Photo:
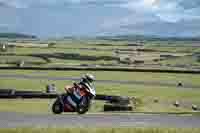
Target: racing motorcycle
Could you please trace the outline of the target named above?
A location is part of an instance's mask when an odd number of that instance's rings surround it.
[[[58,95],[55,101],[52,106],[52,112],[55,114],[61,114],[63,112],[77,112],[78,114],[82,114],[86,113],[89,109],[91,105],[91,103],[95,96],[96,95],[95,88],[91,86],[83,87],[81,87],[75,83],[74,82],[74,86],[71,88],[68,89],[74,90],[70,93],[66,93],[58,94]],[[71,106],[72,100],[74,96],[74,95],[78,95],[79,99],[76,105],[73,105],[76,107],[73,107]]]

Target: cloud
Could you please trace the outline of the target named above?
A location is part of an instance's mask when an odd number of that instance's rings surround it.
[[[101,6],[105,6],[110,5],[110,6],[114,5],[118,6],[117,5],[128,2],[130,0],[58,0],[60,1],[56,0],[0,0],[0,3],[8,5],[14,8],[22,8],[39,7],[45,7],[49,6],[53,7],[65,5],[80,5],[85,6],[83,5],[88,5],[93,6],[91,5],[97,6],[95,5]]]
[[[5,3],[0,1],[0,7],[4,7],[7,6]]]
[[[5,6],[3,7],[17,8],[27,8],[28,6],[27,2],[26,1],[18,0],[0,0],[0,4],[1,3]]]
[[[179,0],[179,2],[178,2],[180,6],[181,6],[186,9],[196,8],[200,6],[200,1],[198,0]]]
[[[167,36],[187,36],[185,35],[191,36],[196,34],[200,35],[200,1],[196,0],[189,0],[191,1],[183,0],[134,0],[120,5],[121,8],[125,8],[131,11],[132,12],[128,15],[122,18],[118,18],[107,20],[107,22],[103,23],[102,26],[103,31],[109,31],[109,33],[116,32],[121,32],[125,34],[128,33],[149,34],[153,34]],[[188,5],[187,4],[188,2],[192,2]]]
[[[127,33],[149,33],[163,34],[163,31],[166,31],[166,34],[182,34],[187,32],[197,34],[199,28],[197,22],[200,22],[200,0],[0,0],[0,13],[1,19],[0,24],[8,23],[14,26],[8,26],[9,28],[17,31],[28,32],[33,32],[33,34],[38,34],[43,36],[47,35],[62,34],[89,34],[105,32],[106,33],[116,33],[120,32]],[[185,28],[187,30],[182,31],[181,28]]]
[[[133,10],[135,12],[143,12],[143,14],[153,14],[159,18],[160,18],[160,20],[167,22],[175,22],[179,21],[183,19],[190,19],[199,18],[200,16],[199,11],[200,13],[200,1],[198,0],[189,0],[191,1],[185,0],[137,0],[137,2],[135,1],[131,1],[125,4],[121,5],[121,7],[128,8],[129,10]],[[188,4],[189,3],[191,4]]]
[[[118,28],[116,24],[115,27],[111,28],[111,26],[109,30],[106,30],[105,28],[104,33],[109,34],[117,33],[118,34],[134,34],[151,35],[155,35],[159,36],[168,37],[173,36],[171,37],[178,36],[176,37],[194,36],[199,36],[200,34],[200,24],[199,26],[200,20],[192,21],[187,21],[183,20],[176,23],[167,22],[157,21],[142,21],[138,23],[121,24]]]

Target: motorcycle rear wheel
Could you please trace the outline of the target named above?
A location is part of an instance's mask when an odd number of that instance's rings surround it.
[[[84,107],[80,107],[77,109],[77,113],[80,114],[85,114],[88,110],[89,109]]]
[[[78,105],[76,113],[77,112],[79,114],[85,114],[87,111],[88,113],[88,111],[90,107],[91,102],[89,98],[87,97],[83,97],[82,102]]]

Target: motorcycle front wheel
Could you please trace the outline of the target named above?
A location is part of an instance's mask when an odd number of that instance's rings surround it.
[[[61,114],[63,111],[63,106],[61,102],[57,99],[53,104],[52,107],[52,112],[55,114]]]

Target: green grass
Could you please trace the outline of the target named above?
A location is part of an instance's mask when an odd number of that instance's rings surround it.
[[[23,54],[29,54],[38,53],[36,54],[43,53],[51,53],[49,54],[58,53],[72,53],[76,54],[77,53],[82,55],[97,56],[111,56],[113,55],[113,51],[97,51],[93,50],[81,49],[80,48],[85,48],[84,44],[83,46],[79,48],[79,47],[77,49],[76,45],[66,45],[62,47],[58,46],[60,47],[46,48],[41,48],[37,47],[33,48],[20,47],[16,47],[14,50],[10,51],[8,51],[8,53]],[[87,47],[90,48],[96,48],[96,46],[90,46],[92,47]]]
[[[173,46],[174,45],[171,46],[166,44],[161,46],[159,45],[149,45],[145,47],[151,49],[152,49],[160,51],[174,52],[187,53],[199,52],[200,50],[200,48],[198,47],[194,47],[190,46],[192,47],[181,45],[180,43],[180,45],[176,47],[175,45]]]
[[[135,111],[144,112],[191,112],[192,110],[190,104],[196,104],[200,106],[200,99],[199,97],[200,93],[199,89],[187,89],[173,87],[169,87],[148,85],[135,85],[113,84],[95,83],[96,87],[97,94],[118,95],[136,97],[141,101],[137,107]],[[192,74],[177,74],[159,73],[125,72],[103,72],[81,71],[32,71],[26,70],[28,71],[15,70],[0,70],[0,74],[17,74],[39,76],[62,77],[79,77],[86,73],[91,73],[95,75],[97,80],[122,80],[137,81],[160,82],[176,82],[181,81],[185,84],[197,85],[200,86],[199,80],[200,76]],[[64,85],[71,85],[74,81],[55,81],[43,79],[20,79],[0,78],[0,88],[14,88],[22,90],[44,90],[45,92],[45,87],[47,84],[54,83],[58,89],[59,92],[63,92]],[[21,106],[26,109],[25,110],[18,108],[15,110],[13,109],[15,108],[7,106],[6,101],[1,102],[0,110],[17,111],[22,112],[31,112],[30,108],[26,108],[29,105],[36,106],[34,112],[49,113],[48,108],[48,101],[38,100],[38,102],[32,101],[28,101],[33,103],[32,104],[28,104],[24,101],[12,101],[12,105]],[[102,111],[102,107],[103,103],[101,102],[96,102],[92,107],[91,112],[98,112]],[[178,108],[172,106],[172,103],[177,100],[178,100],[184,103],[186,102],[187,104],[186,106],[182,106]],[[154,98],[159,98],[159,103],[153,103]],[[38,111],[38,108],[42,105],[44,109]]]
[[[13,51],[9,50],[8,52],[4,52],[5,55],[4,56],[0,56],[0,62],[1,60],[5,62],[4,60],[8,61],[29,60],[33,60],[39,62],[43,59],[29,56],[25,56],[26,55],[31,54],[49,54],[53,56],[54,55],[57,53],[63,54],[61,55],[60,59],[58,56],[57,58],[53,57],[49,57],[49,58],[51,61],[51,63],[49,63],[45,66],[51,67],[49,66],[55,66],[56,64],[65,65],[71,65],[90,64],[101,64],[102,62],[105,64],[107,64],[115,62],[115,60],[109,60],[111,61],[103,60],[104,59],[100,60],[93,61],[95,60],[90,60],[84,59],[85,56],[90,57],[102,57],[104,56],[113,57],[115,56],[113,52],[114,51],[107,51],[101,50],[103,51],[88,50],[84,50],[76,48],[75,48],[76,46],[75,45],[73,49],[72,45],[71,48],[66,47],[44,48],[30,48],[18,47],[12,50]],[[80,59],[72,59],[66,55],[66,57],[61,57],[65,54],[80,54]],[[17,55],[24,55],[24,56],[6,56],[6,54],[11,54],[9,53],[13,53]],[[94,46],[90,48],[95,48],[95,46]],[[84,48],[84,46],[81,47]]]
[[[11,129],[0,129],[0,132],[9,133],[199,133],[200,131],[200,129],[198,128],[15,128]]]
[[[187,67],[195,66],[199,66],[200,64],[200,63],[197,59],[197,58],[190,56],[184,56],[186,57],[181,57],[173,59],[169,59],[159,62],[163,65],[168,65],[169,64],[173,66],[189,66]]]
[[[200,103],[199,94],[200,96],[200,90],[193,90],[188,89],[184,90],[171,87],[148,86],[142,85],[130,85],[114,84],[110,84],[96,83],[96,90],[98,94],[117,95],[128,96],[133,97],[137,97],[140,101],[135,111],[144,112],[191,112],[192,110],[190,106],[185,106],[178,108],[171,105],[176,100],[193,103]],[[50,83],[55,83],[57,87],[59,92],[64,92],[64,85],[71,85],[73,81],[58,81],[42,80],[14,79],[0,79],[0,88],[14,88],[22,90],[45,90],[45,86]],[[0,100],[0,110],[7,111],[25,112],[46,113],[50,113],[49,108],[49,100],[23,100],[17,99],[19,100]],[[101,102],[95,102],[90,112],[101,112],[103,103]],[[159,103],[153,103],[154,98],[159,98]],[[39,107],[42,106],[42,108]]]
[[[149,86],[151,85],[146,86],[144,85],[133,85],[113,84],[95,83],[96,85],[96,89],[97,93],[109,94],[118,95],[125,95],[134,96],[147,97],[145,96],[152,97],[156,97],[154,96],[161,98],[170,98],[174,99],[179,98],[185,98],[198,99],[200,94],[200,90],[196,89],[184,89],[173,87]],[[45,90],[46,85],[51,83],[55,83],[58,89],[58,91],[63,91],[64,86],[72,84],[72,81],[59,81],[43,80],[37,79],[39,80],[33,79],[32,80],[26,79],[6,79],[6,78],[0,80],[0,87],[3,88],[12,88],[30,90]]]
[[[15,64],[21,61],[24,61],[26,64],[28,61],[28,64],[35,64],[35,65],[39,64],[43,64],[47,63],[46,61],[41,58],[37,57],[25,56],[0,56],[0,64],[8,64],[17,65]]]
[[[26,54],[33,54],[46,53],[54,55],[56,53],[61,53],[68,54],[72,53],[75,54],[79,54],[82,56],[93,56],[97,57],[106,56],[115,57],[117,56],[113,53],[118,49],[133,49],[137,48],[133,46],[128,46],[126,45],[133,42],[122,41],[116,42],[112,41],[98,40],[58,40],[60,41],[56,41],[55,40],[56,44],[54,47],[44,48],[34,47],[36,48],[26,48],[21,47],[11,48],[7,50],[9,51],[4,53]],[[160,51],[166,51],[180,53],[178,52],[185,53],[190,53],[199,52],[200,48],[192,47],[188,47],[187,41],[186,43],[187,47],[185,46],[185,42],[174,42],[173,46],[167,42],[156,42],[156,43],[149,41],[151,42],[145,42],[145,48],[148,48]],[[59,59],[61,58],[50,58],[52,62],[47,64],[48,65],[42,65],[47,67],[58,66],[76,65],[87,64],[117,64],[116,60],[106,61],[108,60],[102,60],[92,61],[81,59],[67,59],[67,56],[65,60],[65,58]],[[161,62],[145,61],[145,64],[160,64],[164,65],[169,64],[175,64],[180,65],[184,63],[184,64],[188,64],[188,62],[187,58],[185,59],[181,58],[183,59],[171,61]],[[200,65],[194,60],[190,60],[189,63],[192,65]],[[82,49],[83,48],[90,48],[88,49],[94,48],[98,49],[101,51]],[[110,44],[110,46],[102,46],[98,44]],[[143,60],[143,57],[139,57],[136,59],[140,60]],[[149,54],[147,58],[152,58],[150,54],[148,53]],[[183,47],[180,47],[181,43],[182,43]],[[31,56],[28,60],[32,60]],[[180,62],[180,60],[184,60],[184,62]],[[10,59],[11,61],[13,57],[11,57]],[[49,43],[47,42],[49,41],[45,42],[43,43]],[[32,42],[27,42],[30,43]],[[38,42],[33,42],[36,43]],[[37,59],[40,60],[42,59]]]
[[[20,113],[37,114],[46,114],[51,113],[51,108],[53,101],[54,100],[48,100],[32,99],[13,99],[7,100],[1,99],[0,102],[0,111],[5,112],[16,112]]]
[[[200,75],[198,74],[182,74],[168,73],[164,73],[138,72],[116,72],[98,71],[37,71],[23,70],[25,71],[19,70],[0,70],[0,73],[3,74],[16,74],[35,75],[40,75],[54,77],[79,77],[87,73],[89,73],[94,74],[97,80],[122,80],[127,81],[125,80],[131,81],[158,82],[171,83],[175,83],[182,82],[183,84],[187,84],[191,85],[200,86],[200,81],[199,83]]]

